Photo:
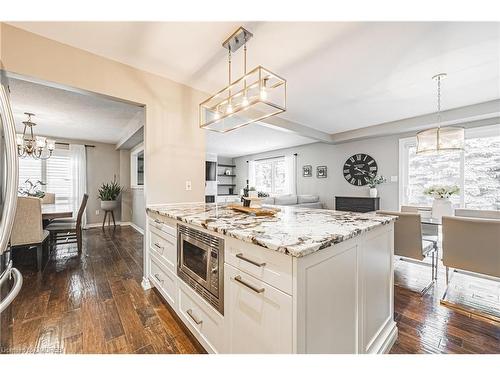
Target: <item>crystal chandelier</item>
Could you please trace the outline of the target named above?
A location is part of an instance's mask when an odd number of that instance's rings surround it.
[[[36,159],[46,160],[52,156],[53,151],[55,148],[55,140],[46,139],[46,137],[38,136],[34,137],[33,128],[37,124],[31,121],[31,117],[36,115],[32,113],[24,112],[28,117],[27,121],[23,121],[24,127],[23,134],[17,134],[16,137],[17,148],[19,157],[23,157],[31,156]],[[47,150],[48,154],[43,151]]]
[[[437,89],[438,127],[418,132],[417,135],[417,148],[416,153],[450,151],[460,151],[464,149],[464,128],[451,126],[445,127],[440,127],[441,119],[441,81],[447,76],[446,73],[441,73],[431,78],[437,81]]]
[[[261,66],[258,66],[247,73],[247,42],[254,35],[241,26],[221,45],[228,50],[228,86],[224,88],[203,102],[199,106],[199,124],[201,128],[224,133],[286,111],[286,80],[282,78]],[[233,82],[231,75],[231,63],[232,53],[236,52],[242,45],[244,49],[244,75]]]

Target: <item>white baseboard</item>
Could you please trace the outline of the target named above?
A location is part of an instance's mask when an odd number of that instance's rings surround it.
[[[117,221],[116,224],[118,226],[130,226],[138,232],[143,235],[144,235],[144,230],[139,227],[135,224],[131,222],[125,222]],[[84,229],[89,229],[93,228],[102,227],[102,223],[90,223],[92,224],[87,224]],[[105,227],[108,227],[107,223],[106,225],[105,223]]]

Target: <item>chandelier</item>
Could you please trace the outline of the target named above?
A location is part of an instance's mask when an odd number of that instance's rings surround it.
[[[23,134],[17,134],[16,139],[18,154],[19,157],[23,157],[31,156],[36,159],[46,160],[52,156],[53,151],[55,148],[55,141],[53,140],[46,139],[46,137],[38,136],[34,137],[33,128],[37,124],[31,121],[31,117],[36,115],[32,113],[24,112],[28,117],[27,121],[23,121],[24,127]],[[45,152],[46,149],[49,153]]]
[[[221,45],[228,50],[228,85],[206,100],[199,105],[199,126],[208,130],[224,133],[286,111],[286,80],[273,73],[262,66],[258,66],[247,73],[247,42],[254,35],[241,26]],[[244,69],[243,76],[232,82],[231,62],[232,54],[243,46]]]
[[[445,127],[440,127],[441,119],[441,81],[448,75],[445,73],[441,73],[431,78],[437,81],[437,105],[438,127],[418,132],[417,135],[417,148],[416,153],[450,151],[460,151],[464,149],[464,128],[451,126]]]

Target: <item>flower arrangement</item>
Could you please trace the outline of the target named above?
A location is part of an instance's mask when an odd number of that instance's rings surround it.
[[[386,178],[382,176],[371,174],[368,179],[367,183],[370,188],[372,189],[378,187],[376,186],[386,182]]]
[[[28,179],[24,182],[24,186],[19,188],[18,193],[22,196],[35,197],[42,198],[45,196],[45,192],[41,189],[41,187],[46,185],[47,184],[43,182],[39,180],[38,180],[34,183],[29,179]]]
[[[431,196],[438,199],[440,198],[443,199],[447,199],[451,197],[452,195],[459,194],[460,190],[460,188],[456,185],[434,185],[425,189],[423,193],[425,195]]]

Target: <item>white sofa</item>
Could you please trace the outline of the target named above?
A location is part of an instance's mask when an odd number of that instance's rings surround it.
[[[319,209],[323,208],[323,204],[319,200],[319,196],[315,195],[295,195],[290,194],[286,195],[280,195],[271,197],[267,197],[263,199],[262,204],[266,205],[289,206],[304,207]]]

